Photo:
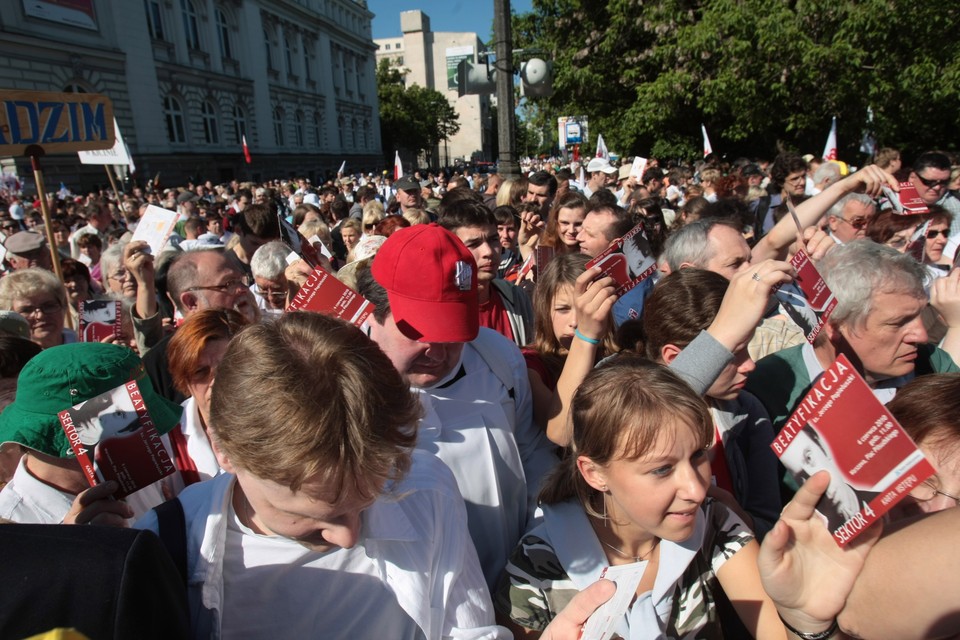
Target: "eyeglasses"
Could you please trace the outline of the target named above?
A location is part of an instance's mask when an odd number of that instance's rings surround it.
[[[3,230],[14,230],[19,228],[19,226],[15,223],[7,223],[0,226]]]
[[[846,223],[856,230],[861,230],[866,228],[869,224],[869,219],[865,218],[855,218],[852,220],[848,220],[842,217],[839,217],[840,220]]]
[[[221,293],[225,293],[242,289],[246,289],[246,285],[242,279],[232,279],[219,285],[205,286],[197,286],[186,289],[187,292],[203,290],[217,291]]]
[[[364,224],[363,227],[366,230],[370,229],[374,229],[376,225],[376,223],[373,223],[369,224]]]
[[[927,179],[917,174],[917,178],[920,180],[923,185],[930,189],[941,187],[946,188],[950,183],[950,178],[939,180]]]
[[[931,240],[935,238],[939,235],[941,235],[945,238],[948,238],[948,229],[931,229],[926,232],[926,238]]]
[[[112,274],[108,274],[108,279],[119,281],[124,281],[128,275],[128,273],[125,269]]]
[[[275,300],[280,299],[285,299],[288,291],[281,289],[263,289],[258,286],[255,286],[256,293],[262,297],[268,297]]]
[[[929,479],[924,482],[911,492],[911,496],[916,500],[922,502],[926,502],[934,499],[937,495],[941,495],[954,501],[956,506],[960,506],[960,497],[949,494],[941,490],[935,480]]]
[[[14,309],[15,312],[26,318],[33,316],[39,313],[43,315],[51,315],[61,310],[61,306],[59,302],[51,301],[38,306],[28,306]]]

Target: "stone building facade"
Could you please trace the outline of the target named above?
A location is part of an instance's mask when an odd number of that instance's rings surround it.
[[[102,93],[112,99],[119,127],[131,151],[141,183],[160,172],[162,184],[180,184],[190,177],[220,181],[308,175],[313,181],[335,172],[343,160],[355,171],[380,168],[382,157],[375,73],[375,45],[370,37],[372,16],[363,0],[77,0],[69,8],[43,0],[14,0],[0,3],[0,89]],[[80,165],[73,156],[49,156],[43,160],[47,183],[86,188],[106,180],[102,167]],[[254,162],[245,165],[240,139],[245,134]],[[18,159],[19,174],[29,175],[26,161]]]

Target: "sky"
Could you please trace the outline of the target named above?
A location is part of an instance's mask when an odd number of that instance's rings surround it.
[[[475,32],[482,41],[489,40],[492,30],[494,6],[493,0],[367,0],[369,10],[376,15],[372,22],[372,32],[373,38],[397,37],[401,36],[399,14],[402,11],[419,9],[429,16],[432,32]],[[511,0],[511,10],[515,13],[525,13],[532,9],[532,0]]]

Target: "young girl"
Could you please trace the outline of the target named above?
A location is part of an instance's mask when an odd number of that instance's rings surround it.
[[[541,631],[575,593],[597,579],[605,566],[646,563],[637,598],[617,632],[623,637],[657,637],[662,630],[671,638],[719,625],[712,605],[718,572],[753,540],[743,523],[723,507],[705,499],[710,473],[707,450],[712,441],[712,424],[705,406],[681,380],[664,368],[632,355],[622,355],[588,375],[572,401],[574,454],[548,479],[540,496],[545,521],[521,540],[506,568],[495,598],[497,609],[519,627]],[[738,560],[725,575],[745,564]],[[755,561],[755,546],[748,555]]]
[[[544,521],[524,537],[512,555],[494,597],[501,622],[510,626],[521,637],[536,637],[577,592],[595,582],[607,566],[635,564],[643,571],[636,597],[615,630],[622,638],[724,637],[715,603],[722,591],[731,602],[751,635],[759,638],[787,638],[772,601],[764,591],[758,567],[758,545],[741,520],[721,504],[706,496],[711,477],[707,451],[713,440],[713,425],[705,403],[675,374],[634,354],[624,354],[590,372],[572,400],[573,454],[548,478],[540,495]],[[795,607],[783,617],[795,621],[797,609],[812,613],[806,619],[810,631],[823,631],[843,605],[840,598],[814,604],[799,580],[795,581]],[[786,582],[784,567],[764,563],[768,588]],[[777,538],[784,545],[784,528],[779,528]]]
[[[549,213],[546,228],[540,241],[540,245],[552,247],[559,253],[574,253],[579,252],[579,245],[577,237],[586,214],[587,200],[578,192],[569,191],[554,202]]]
[[[527,365],[533,398],[535,421],[545,429],[552,414],[551,410],[557,386],[578,330],[577,293],[577,281],[584,273],[589,257],[584,254],[572,253],[555,256],[540,275],[533,297],[534,315],[534,343],[522,349]],[[610,324],[604,323],[596,330],[597,344],[584,343],[576,348],[587,347],[588,353],[585,359],[590,368],[603,356],[613,351],[614,345],[607,328]]]

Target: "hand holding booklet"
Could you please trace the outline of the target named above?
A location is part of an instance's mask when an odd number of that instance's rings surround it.
[[[845,546],[934,473],[934,469],[845,356],[841,355],[814,383],[771,446],[777,456],[799,486],[817,471],[826,470],[830,473],[830,485],[816,507],[838,545]]]
[[[652,253],[648,240],[644,232],[644,226],[641,222],[623,236],[613,241],[610,246],[586,264],[586,269],[600,267],[603,271],[598,277],[612,277],[617,285],[616,294],[621,296],[652,275],[657,269],[656,260]]]
[[[116,481],[120,487],[115,496],[122,498],[147,486],[174,472],[175,466],[149,414],[136,381],[132,380],[124,384],[60,412],[58,417],[68,441],[90,485],[94,486],[110,480]]]
[[[374,305],[358,293],[348,287],[330,273],[318,267],[308,278],[289,304],[287,311],[311,311],[344,319],[359,327],[374,310]]]

